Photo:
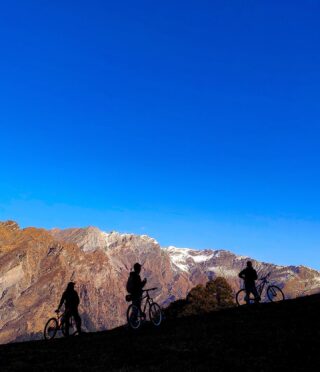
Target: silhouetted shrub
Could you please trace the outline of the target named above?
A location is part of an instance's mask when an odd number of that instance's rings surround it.
[[[171,303],[165,310],[165,314],[167,318],[175,318],[179,316],[179,314],[181,314],[187,302],[186,299],[180,299]]]
[[[169,306],[166,310],[166,317],[171,318],[208,313],[223,308],[229,307],[234,305],[234,297],[232,289],[226,280],[221,277],[217,277],[216,279],[208,281],[206,285],[198,285],[192,289],[188,294],[186,300],[179,300],[172,303]]]

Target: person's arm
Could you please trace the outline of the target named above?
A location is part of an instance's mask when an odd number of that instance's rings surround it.
[[[140,275],[138,275],[137,278],[137,288],[141,289],[145,286],[146,282],[146,280],[145,278],[142,282]]]
[[[256,270],[254,270],[254,280],[257,280],[258,278],[258,276]]]
[[[146,284],[147,282],[147,278],[143,278],[145,279],[141,282],[141,288],[143,288]]]
[[[65,292],[64,292],[61,298],[59,305],[57,309],[57,311],[59,311],[63,304],[65,300]]]
[[[242,279],[246,278],[245,277],[245,270],[243,270],[239,273],[239,277]]]

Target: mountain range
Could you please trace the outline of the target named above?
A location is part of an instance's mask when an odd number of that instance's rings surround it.
[[[208,279],[220,276],[225,277],[235,292],[242,286],[237,275],[250,257],[238,256],[226,250],[201,250],[172,247],[161,247],[156,240],[146,235],[122,234],[115,232],[104,232],[95,227],[46,230],[32,227],[21,229],[15,221],[0,222],[0,343],[40,338],[46,321],[52,315],[58,304],[63,291],[70,280],[75,281],[81,300],[80,311],[85,331],[93,331],[110,329],[125,323],[125,313],[128,305],[125,300],[125,286],[128,275],[134,263],[139,262],[143,264],[142,276],[148,279],[147,286],[159,288],[153,293],[155,301],[164,306],[177,299],[184,298],[193,286],[205,283]],[[283,266],[260,262],[250,258],[261,277],[271,271],[271,281],[281,287],[289,299],[315,293],[320,291],[320,272],[303,266]]]

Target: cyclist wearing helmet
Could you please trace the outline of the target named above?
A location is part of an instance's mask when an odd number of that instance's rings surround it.
[[[142,291],[147,281],[147,279],[141,280],[140,274],[142,265],[138,263],[135,263],[133,267],[134,271],[130,272],[130,273],[127,284],[127,291],[131,294],[132,300],[132,304],[136,306],[140,311],[141,313],[141,300],[143,291]]]
[[[63,304],[65,305],[65,309],[64,316],[65,317],[64,321],[68,324],[71,317],[73,316],[74,319],[76,323],[77,331],[80,335],[81,331],[81,319],[79,315],[78,308],[78,307],[80,300],[77,291],[73,288],[75,287],[75,283],[73,282],[69,282],[66,289],[63,294],[60,301],[58,308],[56,311],[59,311]],[[69,334],[69,328],[67,325],[66,330],[66,336],[70,335]]]
[[[254,269],[251,261],[247,261],[247,267],[239,273],[239,277],[244,280],[246,295],[245,300],[248,305],[250,302],[250,293],[254,294],[255,302],[258,303],[261,299],[256,288],[255,281],[258,279],[256,270]]]

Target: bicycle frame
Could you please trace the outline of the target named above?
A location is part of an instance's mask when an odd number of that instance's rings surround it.
[[[65,312],[59,313],[61,312],[57,313],[57,318],[58,322],[59,330],[62,330],[63,325],[66,321],[65,314]],[[67,325],[69,329],[73,327],[74,321],[74,320],[73,316],[71,316],[68,321],[68,323]],[[76,333],[75,331],[73,334]]]
[[[141,298],[141,304],[143,300],[146,299],[145,304],[144,302],[143,313],[146,313],[147,305],[151,306],[153,302],[153,299],[150,297],[149,292],[151,290],[147,289],[149,290],[144,290],[145,293],[146,291],[146,295]]]
[[[60,331],[62,328],[62,327],[64,320],[64,312],[56,312],[57,316],[58,323],[59,329]]]
[[[263,278],[262,279],[261,277],[260,282],[257,287],[256,287],[259,294],[261,296],[263,291],[265,287],[269,282],[266,277]]]

